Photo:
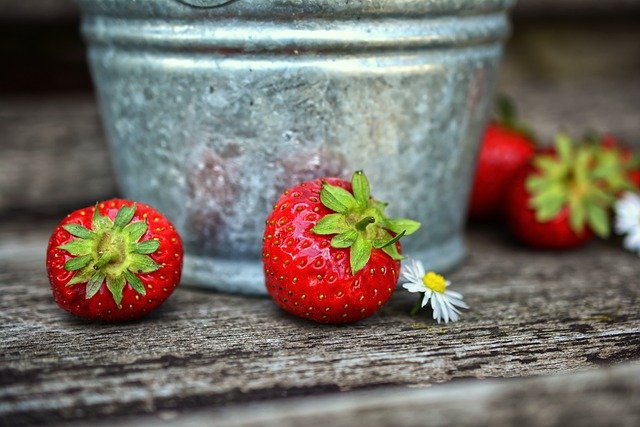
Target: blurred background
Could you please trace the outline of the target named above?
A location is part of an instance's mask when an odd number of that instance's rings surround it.
[[[0,55],[3,64],[0,68],[0,174],[0,219],[26,212],[32,216],[57,214],[117,193],[92,90],[91,80],[85,58],[85,47],[79,33],[78,11],[71,0],[0,0]],[[587,130],[613,133],[628,143],[640,148],[640,0],[520,0],[512,14],[513,34],[508,43],[499,80],[499,91],[511,96],[519,108],[521,117],[532,124],[542,138],[548,141],[559,128],[580,135]]]

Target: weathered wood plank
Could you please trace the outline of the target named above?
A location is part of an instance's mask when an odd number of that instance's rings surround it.
[[[43,248],[51,223],[36,229],[25,223],[2,226],[0,237],[0,421],[15,423],[63,421],[174,410],[181,413],[202,407],[221,408],[229,404],[296,396],[315,396],[338,391],[378,388],[386,385],[423,386],[464,378],[514,377],[562,373],[616,362],[640,359],[639,259],[610,244],[595,243],[580,251],[568,253],[534,253],[510,245],[492,230],[470,230],[471,255],[466,265],[450,277],[464,294],[473,308],[459,323],[441,327],[424,318],[413,319],[407,316],[414,298],[400,290],[380,314],[353,326],[327,327],[296,320],[279,311],[270,300],[240,297],[182,288],[158,311],[143,321],[120,325],[86,324],[63,313],[52,303],[44,271]],[[27,248],[15,247],[16,233],[30,229]]]
[[[84,96],[21,98],[0,99],[0,132],[3,136],[0,151],[0,214],[12,211],[57,212],[85,205],[116,194],[115,182],[95,103],[91,96]]]
[[[636,426],[640,424],[640,366],[636,363],[598,370],[532,379],[506,380],[464,381],[418,389],[387,387],[376,390],[335,394],[312,398],[299,398],[261,403],[252,406],[234,405],[230,408],[207,410],[181,414],[169,411],[153,416],[124,419],[117,424],[122,427],[134,426],[139,427],[157,425],[161,420],[163,427],[213,425],[220,427],[309,427],[330,425],[335,427],[380,426],[514,426]]]

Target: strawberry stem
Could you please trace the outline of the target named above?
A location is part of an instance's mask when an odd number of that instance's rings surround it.
[[[375,223],[375,218],[371,216],[367,216],[361,220],[356,223],[355,226],[356,230],[361,231],[365,231],[366,227],[371,224]]]
[[[93,270],[98,270],[105,266],[118,257],[118,254],[113,251],[108,251],[99,257],[98,261],[93,265]]]

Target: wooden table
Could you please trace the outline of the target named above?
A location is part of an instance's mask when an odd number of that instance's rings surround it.
[[[413,425],[640,425],[640,259],[610,243],[595,242],[582,250],[568,253],[536,253],[516,247],[494,227],[469,229],[470,258],[450,277],[472,307],[457,324],[437,325],[425,317],[408,317],[415,296],[400,289],[378,315],[352,326],[321,326],[290,317],[265,298],[249,298],[180,287],[160,309],[142,321],[118,325],[88,324],[62,312],[52,300],[44,269],[44,247],[55,222],[47,220],[18,220],[16,216],[0,225],[0,424],[68,422],[131,425],[199,425],[203,423],[228,426]]]
[[[412,318],[407,315],[415,298],[400,289],[380,314],[353,326],[331,327],[316,325],[284,315],[269,299],[240,297],[181,287],[161,309],[140,322],[118,325],[84,323],[59,310],[52,300],[44,269],[44,253],[47,237],[63,213],[117,193],[94,101],[89,95],[64,95],[0,98],[0,399],[0,425],[67,422],[126,426],[165,425],[279,426],[518,425],[640,425],[640,258],[621,250],[619,241],[596,242],[581,250],[565,253],[533,252],[514,246],[498,227],[469,229],[470,258],[450,277],[472,307],[458,323],[440,327],[425,317]],[[517,73],[506,72],[502,89],[515,95],[545,136],[560,125],[580,130],[589,124],[619,132],[634,144],[640,142],[637,120],[640,80],[597,80],[587,85],[576,82],[530,84],[516,78]]]

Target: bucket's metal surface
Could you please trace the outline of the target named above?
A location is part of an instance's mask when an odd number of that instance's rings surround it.
[[[509,29],[505,14],[512,0],[153,0],[77,0],[84,13],[83,30],[89,45],[89,57],[119,182],[125,196],[155,205],[175,223],[186,243],[184,282],[233,292],[264,293],[260,254],[263,223],[277,197],[286,187],[316,177],[331,175],[348,178],[353,170],[364,169],[370,177],[376,198],[390,202],[389,214],[421,220],[423,228],[404,242],[405,252],[426,262],[433,269],[449,268],[465,255],[461,232],[479,138],[487,113],[503,41]]]

